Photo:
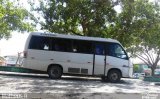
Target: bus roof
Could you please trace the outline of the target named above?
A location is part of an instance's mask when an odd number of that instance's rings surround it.
[[[108,38],[93,37],[81,36],[73,35],[67,34],[69,35],[65,34],[61,34],[48,32],[33,32],[29,35],[35,35],[39,36],[52,37],[62,38],[73,39],[84,40],[95,41],[108,42],[120,43],[120,42],[114,39]]]

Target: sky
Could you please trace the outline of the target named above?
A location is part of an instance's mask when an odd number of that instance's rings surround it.
[[[7,39],[9,40],[3,39],[1,39],[0,42],[0,56],[13,55],[17,55],[19,51],[20,52],[23,52],[24,50],[25,43],[27,38],[29,34],[30,33],[25,32],[25,33],[12,32],[11,35],[12,35],[11,38]],[[18,4],[22,5],[20,6],[26,9],[30,10],[30,5],[26,2],[29,0],[19,0],[20,3]],[[39,0],[32,0],[30,1],[35,1],[35,4],[38,4]],[[37,30],[39,28],[38,26]]]
[[[24,33],[12,32],[11,35],[12,33],[12,37],[9,39],[8,40],[4,39],[0,40],[0,56],[13,55],[17,55],[19,51],[20,52],[23,52],[26,40],[29,34],[30,33]]]

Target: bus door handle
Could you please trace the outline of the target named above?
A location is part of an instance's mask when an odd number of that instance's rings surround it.
[[[71,62],[71,60],[67,60],[67,62]]]
[[[92,62],[88,62],[86,63],[90,63]]]
[[[122,66],[124,67],[128,67],[130,66],[124,65]]]
[[[50,59],[52,61],[55,59]]]
[[[31,59],[35,59],[35,57],[31,57]]]
[[[106,65],[111,65],[108,63],[106,63]]]

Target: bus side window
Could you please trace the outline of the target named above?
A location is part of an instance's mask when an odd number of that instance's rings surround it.
[[[91,54],[93,53],[92,42],[80,40],[73,40],[72,52],[78,53]]]
[[[49,38],[47,37],[41,37],[40,41],[39,42],[40,44],[39,49],[42,50],[49,50]]]
[[[107,47],[108,51],[107,49],[107,55],[119,58],[126,59],[127,59],[127,56],[124,50],[119,44],[113,43],[109,43]]]
[[[49,43],[49,38],[47,37],[36,36],[32,36],[31,39],[30,43],[29,44],[29,49],[33,49],[42,50],[49,50],[49,46],[50,48]]]
[[[45,50],[49,50],[49,45],[45,44],[43,48]]]
[[[72,52],[77,52],[77,46],[73,45],[72,50]]]
[[[52,46],[52,49],[50,50],[56,51],[67,52],[71,52],[71,44],[72,46],[71,40],[67,39],[56,38],[52,38],[52,44],[51,42]]]
[[[55,51],[59,51],[60,49],[59,45],[55,43],[53,47],[53,48]]]
[[[105,55],[105,48],[104,44],[96,44],[95,47],[95,54],[98,55]]]

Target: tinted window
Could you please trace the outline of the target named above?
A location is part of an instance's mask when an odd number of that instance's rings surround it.
[[[96,43],[95,46],[95,54],[98,55],[105,55],[105,45],[102,43]]]
[[[92,54],[93,53],[92,46],[92,42],[86,41],[77,40],[73,40],[73,44],[72,49],[73,52],[79,53]]]
[[[55,51],[69,52],[73,51],[71,50],[72,46],[72,44],[71,40],[67,39],[56,38],[52,38],[52,44],[51,42],[52,46],[52,50]]]
[[[47,37],[36,36],[32,36],[30,41],[29,48],[29,49],[33,49],[44,50],[49,50],[50,49],[49,42],[50,39]]]
[[[108,51],[107,49],[107,51],[109,56],[117,57],[118,58],[127,59],[128,58],[124,50],[121,46],[121,45],[114,43],[109,43],[107,46]]]

